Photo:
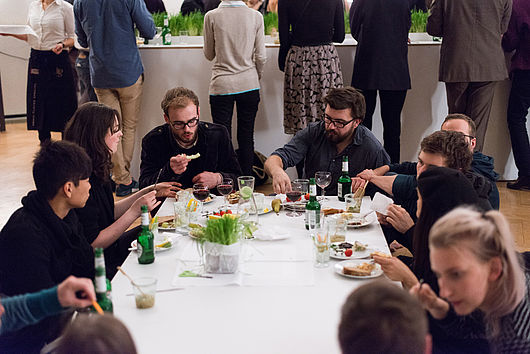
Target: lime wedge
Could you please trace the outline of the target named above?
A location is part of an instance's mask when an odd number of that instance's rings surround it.
[[[249,186],[243,186],[240,190],[240,196],[244,199],[250,199],[252,195],[253,191]]]

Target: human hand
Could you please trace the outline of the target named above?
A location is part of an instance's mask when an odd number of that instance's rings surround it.
[[[423,284],[418,283],[411,287],[409,291],[410,294],[419,300],[419,301],[424,308],[429,311],[434,318],[440,320],[446,317],[450,307],[448,303],[444,300],[437,296],[428,284],[421,283]]]
[[[63,43],[61,42],[62,43],[57,43],[52,50],[56,55],[57,53],[57,55],[61,53],[64,49],[65,48]]]
[[[376,255],[371,256],[375,262],[381,265],[381,268],[385,274],[388,278],[394,281],[398,281],[402,282],[405,287],[409,288],[418,282],[417,278],[407,265],[402,262],[399,258],[393,257],[383,257]]]
[[[291,182],[289,177],[285,171],[281,170],[272,176],[273,180],[273,189],[276,194],[285,193],[291,191]]]
[[[367,181],[371,181],[372,178],[376,175],[373,169],[365,169],[365,170],[357,174],[357,177],[361,178]]]
[[[376,212],[377,218],[379,223],[384,226],[391,226],[389,222],[387,220],[387,216],[378,212]]]
[[[170,167],[176,175],[177,174],[181,174],[185,172],[187,168],[187,166],[190,160],[183,154],[179,154],[181,155],[177,155],[170,158]]]
[[[77,278],[73,276],[70,276],[57,286],[57,294],[58,300],[62,307],[76,307],[81,308],[89,306],[96,300],[96,298],[93,284],[91,279],[85,278]],[[76,295],[77,292],[81,292],[84,298],[78,298]]]
[[[175,197],[176,195],[176,191],[181,190],[181,184],[177,182],[160,182],[153,186],[156,192],[156,197]]]
[[[193,177],[192,182],[195,183],[202,183],[207,185],[209,189],[212,189],[216,187],[222,180],[222,175],[219,173],[205,171]]]
[[[351,189],[352,193],[354,193],[358,190],[357,189],[361,188],[365,185],[366,181],[364,179],[357,177],[355,177],[351,179]]]
[[[414,222],[406,210],[400,206],[393,204],[388,205],[386,221],[392,225],[397,231],[403,234],[407,232],[410,228],[414,226]]]
[[[156,192],[157,191],[153,190],[149,192],[136,199],[132,205],[131,205],[130,209],[135,212],[137,216],[141,216],[141,208],[142,204],[147,206],[149,211],[150,211],[157,207],[161,202],[162,201],[157,201],[156,196]]]

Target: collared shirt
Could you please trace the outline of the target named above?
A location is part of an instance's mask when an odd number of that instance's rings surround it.
[[[134,27],[136,26],[141,36],[148,39],[152,39],[156,33],[154,23],[151,15],[148,11],[143,0],[77,0],[74,4],[76,34],[80,45],[84,47],[90,47],[90,74],[93,87],[98,88],[119,88],[128,87],[134,84],[143,72],[143,67],[136,41]]]
[[[368,128],[360,124],[355,130],[352,142],[340,153],[337,152],[336,145],[326,138],[325,131],[324,122],[320,121],[309,124],[306,128],[298,132],[289,143],[273,152],[272,155],[278,155],[282,160],[284,168],[293,167],[305,158],[305,164],[304,175],[306,178],[313,177],[317,171],[329,171],[332,175],[332,182],[326,189],[326,193],[332,195],[337,193],[337,183],[342,171],[342,159],[344,155],[348,155],[349,171],[349,176],[355,176],[365,169],[374,169],[383,165],[391,163],[388,155],[381,144]]]
[[[28,36],[28,42],[31,48],[38,50],[50,50],[54,48],[57,43],[65,41],[66,39],[75,37],[74,26],[74,17],[72,5],[62,0],[56,0],[48,5],[45,11],[40,0],[32,1],[29,6],[27,23],[33,30],[38,37]]]

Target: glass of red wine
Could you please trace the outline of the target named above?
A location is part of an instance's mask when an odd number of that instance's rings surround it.
[[[217,185],[217,189],[220,194],[224,197],[224,204],[221,208],[226,208],[228,205],[228,201],[227,197],[233,190],[233,186],[234,182],[232,178],[223,178],[221,183]]]
[[[193,185],[193,194],[196,199],[201,202],[201,216],[204,212],[203,207],[204,201],[208,198],[210,193],[209,188],[206,184],[202,183],[197,183]]]
[[[302,193],[303,188],[303,184],[299,182],[295,181],[294,180],[291,184],[291,190],[287,192],[286,191],[286,195],[289,200],[292,204],[290,209],[291,209],[286,215],[290,217],[296,217],[302,215],[298,210],[297,212],[297,207],[296,202],[300,200]]]

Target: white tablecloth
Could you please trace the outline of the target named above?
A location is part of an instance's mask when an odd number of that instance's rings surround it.
[[[318,269],[313,267],[312,242],[304,226],[304,217],[289,217],[282,211],[279,216],[273,212],[260,216],[260,228],[280,227],[288,232],[290,237],[284,240],[266,241],[253,240],[245,242],[242,249],[240,272],[224,286],[207,284],[211,279],[179,278],[180,271],[196,266],[196,245],[188,236],[175,236],[177,241],[172,249],[157,253],[155,263],[148,265],[138,265],[136,253],[132,251],[122,267],[133,277],[152,276],[158,278],[158,290],[184,288],[179,290],[156,293],[156,307],[149,309],[136,309],[131,287],[127,279],[119,273],[112,281],[114,312],[130,329],[140,353],[339,353],[337,333],[341,307],[351,290],[371,280],[357,280],[343,277],[334,272],[335,260],[331,260],[328,268]],[[380,226],[375,223],[365,227],[347,231],[347,240],[365,242],[372,249],[389,252]],[[166,199],[157,216],[173,215],[173,199]],[[322,206],[345,207],[334,197],[330,197]],[[221,198],[216,198],[213,202],[205,205],[205,210],[214,210],[222,204]],[[369,212],[370,198],[364,197],[361,213]]]

